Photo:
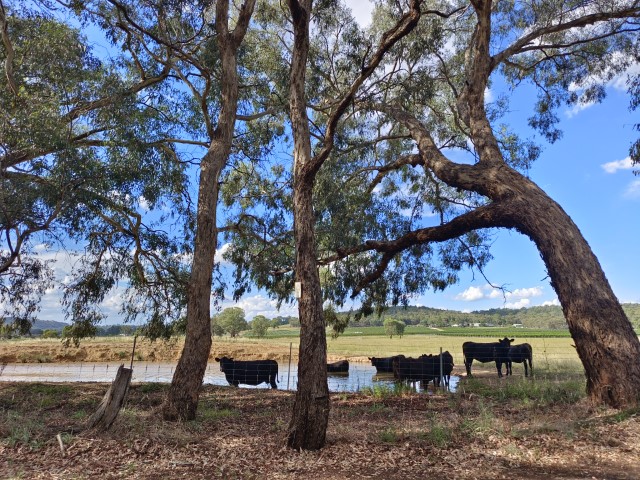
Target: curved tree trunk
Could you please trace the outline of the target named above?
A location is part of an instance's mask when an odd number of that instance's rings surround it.
[[[469,128],[471,137],[480,160],[472,169],[478,176],[469,183],[470,189],[485,195],[496,203],[511,204],[513,211],[504,220],[512,227],[529,236],[535,243],[547,268],[551,283],[558,296],[571,334],[584,367],[587,380],[587,393],[592,401],[618,408],[638,404],[640,397],[640,342],[614,293],[597,259],[576,225],[561,207],[534,183],[508,166],[505,161],[485,110],[484,94],[490,74],[497,64],[496,58],[490,56],[492,2],[472,2],[478,21],[475,37],[468,52],[470,60],[467,81],[458,101],[459,114]]]
[[[480,162],[474,165],[457,164],[446,158],[438,148],[425,127],[408,113],[392,107],[379,107],[407,127],[417,144],[425,164],[438,178],[451,186],[479,193],[493,201],[487,205],[433,229],[411,241],[417,243],[454,238],[478,228],[502,227],[515,229],[528,236],[536,245],[546,266],[553,287],[557,294],[587,377],[587,392],[592,401],[618,408],[638,405],[640,398],[640,342],[614,293],[597,259],[576,225],[561,207],[533,182],[510,167],[505,163],[488,121],[483,116],[483,98],[479,94],[475,112],[471,114],[472,136],[477,149],[480,153]]]
[[[182,419],[187,420],[195,418],[199,395],[211,348],[210,304],[212,285],[212,274],[217,244],[217,229],[216,225],[220,175],[230,154],[237,112],[238,93],[237,50],[244,37],[256,0],[247,0],[243,5],[235,28],[232,32],[228,32],[229,0],[216,0],[216,32],[222,70],[221,77],[221,106],[216,129],[212,132],[209,150],[202,159],[200,169],[196,234],[187,302],[187,322],[185,344],[175,371],[169,391],[162,408],[163,417],[168,420]]]
[[[520,195],[516,205],[515,217],[517,229],[531,238],[538,248],[548,271],[552,286],[556,292],[560,302],[579,356],[585,369],[588,396],[595,402],[618,408],[637,404],[640,398],[640,342],[612,289],[596,257],[576,225],[557,203],[550,198],[537,186],[517,173],[511,172],[514,179],[520,178]]]

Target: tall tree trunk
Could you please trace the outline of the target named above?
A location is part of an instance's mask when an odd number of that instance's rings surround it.
[[[255,4],[255,0],[248,0],[243,4],[234,31],[228,32],[229,0],[216,0],[216,36],[221,64],[221,106],[217,126],[211,135],[211,144],[201,163],[199,186],[196,235],[187,303],[187,322],[185,344],[175,371],[169,391],[162,408],[163,418],[170,420],[180,419],[189,420],[195,418],[199,395],[211,348],[210,304],[214,261],[217,245],[217,209],[219,193],[219,179],[230,153],[237,113],[238,93],[237,50],[245,35]]]
[[[326,332],[322,306],[322,294],[316,259],[315,236],[314,230],[315,218],[312,206],[312,184],[297,184],[294,193],[294,198],[296,253],[296,280],[301,283],[302,291],[299,300],[299,315],[301,324],[298,369],[298,384],[292,417],[290,423],[287,443],[291,448],[312,450],[324,447],[330,407],[326,365]]]
[[[326,366],[326,335],[322,307],[322,295],[316,257],[313,202],[313,189],[315,174],[310,167],[312,159],[308,118],[306,113],[305,74],[309,45],[309,23],[312,0],[288,0],[294,24],[294,45],[290,78],[290,111],[294,143],[294,200],[293,204],[294,218],[294,232],[296,248],[296,281],[301,282],[301,296],[299,300],[299,316],[301,325],[298,373],[298,388],[288,432],[287,444],[290,448],[313,450],[322,448],[325,443],[330,408]]]
[[[195,418],[200,389],[206,369],[212,342],[210,326],[210,303],[212,283],[212,273],[217,242],[216,213],[218,194],[218,179],[227,157],[224,147],[210,150],[201,162],[196,235],[187,303],[187,319],[185,344],[172,379],[169,391],[162,408],[163,417],[167,420],[190,420]]]

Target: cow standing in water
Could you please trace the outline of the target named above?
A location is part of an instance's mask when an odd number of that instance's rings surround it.
[[[462,348],[467,375],[471,377],[471,366],[474,360],[484,363],[495,361],[498,376],[502,378],[502,364],[508,362],[508,356],[510,345],[514,340],[506,337],[498,342],[483,343],[475,342],[464,342]]]
[[[220,363],[220,369],[225,375],[226,380],[229,384],[237,387],[240,383],[251,385],[257,385],[261,383],[269,383],[273,389],[277,389],[276,380],[277,382],[278,365],[275,360],[236,361],[232,358],[226,357],[217,358],[216,356],[215,360]]]
[[[349,364],[348,360],[342,360],[335,362],[331,363],[327,363],[327,373],[347,373],[348,375],[349,369]]]
[[[528,377],[528,371],[530,370],[533,377],[532,358],[532,349],[531,345],[527,343],[510,346],[508,353],[508,356],[506,364],[506,375],[512,375],[512,362],[523,363],[525,371],[525,377]]]
[[[439,387],[441,377],[448,390],[450,382],[450,376],[454,365],[452,356],[447,350],[441,354],[435,355],[422,355],[418,358],[405,357],[401,355],[393,357],[392,361],[394,377],[399,381],[415,383],[416,382],[422,382],[424,389],[430,381],[434,381],[434,387]]]
[[[368,357],[372,365],[376,367],[377,373],[394,373],[393,366],[393,360],[399,358],[405,358],[403,354],[390,357]]]

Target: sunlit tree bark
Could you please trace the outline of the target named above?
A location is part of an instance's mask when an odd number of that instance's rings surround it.
[[[217,244],[217,212],[219,192],[219,179],[230,153],[237,113],[238,91],[237,54],[248,27],[256,0],[247,0],[242,6],[235,28],[229,32],[229,0],[217,0],[215,18],[216,40],[221,66],[221,108],[209,149],[201,161],[200,168],[196,234],[188,293],[186,334],[184,348],[176,368],[168,394],[162,409],[165,419],[195,419],[199,395],[211,347],[210,305],[212,289],[212,274]]]

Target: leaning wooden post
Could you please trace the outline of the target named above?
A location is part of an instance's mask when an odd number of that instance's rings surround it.
[[[133,365],[135,350],[138,334],[134,336],[134,341],[133,345],[131,358],[130,369],[134,368],[133,367]]]
[[[91,416],[87,422],[87,428],[102,431],[106,431],[111,427],[124,403],[128,389],[132,376],[132,369],[126,369],[122,363],[119,368],[115,379],[112,383],[102,400],[96,412]]]

